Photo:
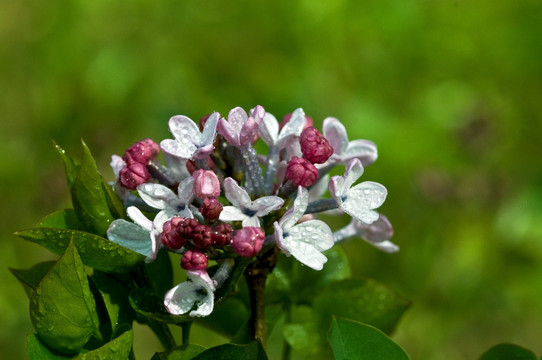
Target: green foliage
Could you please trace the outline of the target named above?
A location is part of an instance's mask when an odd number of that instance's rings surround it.
[[[232,359],[247,360],[267,360],[268,358],[262,346],[259,342],[255,341],[245,345],[229,344],[222,345],[205,350],[192,359],[194,360],[228,360]]]
[[[336,360],[362,359],[369,360],[393,359],[396,360],[409,360],[410,358],[402,349],[383,333],[374,327],[365,324],[340,318],[334,317],[328,336],[328,339],[335,355]]]
[[[16,277],[23,286],[29,298],[32,294],[42,279],[55,263],[54,261],[49,261],[45,262],[39,263],[26,270],[10,269],[11,273]]]
[[[92,335],[99,336],[98,329],[98,316],[94,299],[92,295],[82,261],[73,243],[70,242],[65,252],[40,282],[36,288],[30,300],[30,315],[32,323],[40,340],[52,349],[65,354],[72,354],[77,352],[85,345]]]
[[[485,352],[478,360],[536,360],[538,359],[535,354],[531,351],[520,346],[512,344],[500,344],[496,345]]]
[[[196,345],[191,344],[187,344],[173,349],[168,351],[157,353],[153,356],[151,360],[188,360],[192,359],[199,354],[205,350],[206,348]]]

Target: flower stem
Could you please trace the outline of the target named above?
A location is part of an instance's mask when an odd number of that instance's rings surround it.
[[[308,204],[307,208],[305,212],[306,214],[317,213],[325,211],[332,210],[337,208],[337,204],[335,200],[336,199],[320,199]]]
[[[182,332],[182,345],[189,345],[190,331],[192,325],[192,321],[188,322],[186,322],[181,324]]]

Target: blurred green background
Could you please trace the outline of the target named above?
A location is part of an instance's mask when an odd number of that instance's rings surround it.
[[[319,127],[326,116],[336,116],[348,127],[350,139],[367,138],[379,144],[379,160],[366,170],[363,179],[384,183],[390,194],[381,210],[393,222],[401,251],[395,255],[382,254],[360,240],[345,244],[356,274],[373,277],[414,301],[393,337],[415,359],[474,359],[496,342],[516,342],[542,355],[542,166],[540,146],[542,98],[542,1],[477,1],[315,0],[259,2],[251,1],[118,2],[106,1],[0,1],[0,111],[0,180],[3,191],[1,211],[0,276],[0,359],[24,358],[24,335],[32,330],[25,293],[6,267],[24,268],[55,256],[12,235],[14,231],[31,226],[43,216],[69,204],[63,168],[51,144],[51,138],[72,153],[79,151],[80,137],[89,144],[105,176],[111,179],[110,154],[121,153],[134,142],[148,136],[157,141],[168,137],[167,121],[171,115],[184,114],[196,119],[214,110],[224,113],[236,105],[248,109],[260,104],[279,117],[301,105]],[[146,355],[154,353],[155,340],[141,330],[135,340]],[[195,342],[222,341],[196,334]]]

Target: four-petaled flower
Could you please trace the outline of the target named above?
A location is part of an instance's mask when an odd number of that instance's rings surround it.
[[[186,273],[190,281],[186,281],[176,286],[167,292],[165,296],[164,305],[168,312],[174,315],[181,315],[189,312],[189,316],[196,317],[208,316],[213,311],[214,303],[214,292],[216,288],[215,282],[211,279],[205,270],[189,270]],[[196,306],[195,310],[191,309]]]
[[[264,216],[275,210],[283,206],[284,200],[277,196],[264,196],[252,201],[246,190],[238,185],[234,179],[227,177],[224,181],[224,188],[226,197],[233,206],[225,206],[220,214],[219,220],[227,222],[236,221],[242,221],[242,227],[260,227],[260,223],[259,218]]]
[[[179,183],[178,190],[178,195],[164,185],[152,183],[141,184],[137,189],[140,196],[148,205],[161,210],[156,217],[159,221],[165,222],[175,216],[186,218],[194,218],[189,207],[194,197],[193,188],[194,180],[192,177],[188,177]]]
[[[307,207],[309,195],[307,189],[299,186],[297,196],[292,207],[289,209],[279,221],[274,223],[276,243],[279,248],[288,256],[292,255],[302,263],[316,270],[321,270],[328,258],[320,252],[330,249],[334,244],[333,234],[328,225],[322,221],[318,220],[310,220],[297,224],[303,215]]]
[[[264,117],[265,111],[262,107],[258,105],[250,111],[250,115],[249,117],[243,108],[237,107],[231,110],[228,115],[227,120],[221,117],[218,122],[218,131],[232,146],[241,147],[250,144],[256,140],[259,125]]]
[[[210,154],[214,148],[213,144],[216,133],[216,129],[218,121],[219,114],[216,111],[209,116],[205,124],[201,133],[198,126],[194,121],[187,117],[182,115],[178,115],[169,119],[169,128],[175,138],[163,140],[160,144],[160,146],[164,152],[174,156],[186,159],[197,159],[204,158]]]
[[[338,163],[347,163],[353,159],[359,159],[364,166],[367,166],[375,162],[377,158],[377,148],[375,144],[368,140],[359,140],[349,141],[347,135],[346,129],[338,119],[329,117],[325,119],[323,123],[323,135],[333,148],[333,154],[323,166]]]
[[[110,225],[107,231],[107,238],[111,241],[146,256],[146,262],[152,262],[156,257],[157,253],[161,246],[161,242],[160,235],[162,231],[162,227],[165,221],[161,221],[157,215],[153,222],[146,218],[138,208],[134,206],[127,207],[127,213],[134,223],[121,219],[114,220]]]
[[[356,219],[367,224],[371,224],[378,219],[379,214],[374,210],[382,205],[387,195],[387,189],[379,183],[368,181],[352,186],[363,173],[364,169],[359,159],[353,159],[347,165],[345,171],[344,176],[334,176],[329,183],[329,190],[332,196],[337,203],[339,209]]]

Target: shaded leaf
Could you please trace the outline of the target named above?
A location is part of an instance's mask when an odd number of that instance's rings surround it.
[[[34,229],[23,230],[14,234],[24,239],[41,245],[53,252],[57,254],[61,254],[67,246],[70,240],[73,240],[84,264],[104,272],[124,272],[128,271],[135,265],[144,261],[145,257],[131,250],[114,243],[104,238],[87,232],[72,230],[53,228],[32,228]]]
[[[265,311],[265,318],[266,334],[269,335],[273,330],[276,324],[281,317],[283,310],[282,305],[274,305],[266,306]],[[240,326],[235,334],[231,339],[231,343],[241,344],[245,344],[249,343],[253,340],[252,335],[250,329],[250,322],[249,315],[247,312],[244,323]]]
[[[225,344],[208,349],[192,359],[196,360],[228,360],[232,359],[241,360],[266,360],[268,358],[262,346],[257,340],[247,345],[230,344]]]
[[[390,338],[379,330],[371,326],[350,320],[334,317],[331,328],[328,335],[328,339],[334,352],[336,360],[344,360],[357,359],[361,358],[361,354],[363,354],[363,359],[372,360],[392,359],[395,360],[409,360],[410,358],[402,348],[391,340]]]
[[[26,347],[27,355],[30,360],[59,360],[72,359],[72,357],[68,357],[56,354],[49,349],[42,343],[40,341],[34,334],[29,334],[26,338]]]
[[[163,295],[173,287],[173,274],[172,265],[168,251],[159,251],[156,258],[153,262],[148,263],[144,263],[143,268],[147,276],[145,277],[149,280],[151,288],[153,289],[156,294]]]
[[[164,305],[164,297],[159,297],[150,290],[143,288],[139,288],[134,290],[130,293],[129,300],[132,307],[139,315],[148,320],[153,320],[170,324],[180,324],[194,320],[187,315],[173,315],[168,312],[167,311]]]
[[[65,252],[40,282],[30,300],[30,315],[32,323],[40,340],[50,348],[63,354],[72,354],[78,352],[87,342],[93,334],[98,335],[98,316],[96,310],[96,306],[81,259],[73,243],[71,240]]]
[[[215,305],[236,293],[237,289],[237,284],[244,273],[245,270],[248,265],[254,259],[249,259],[239,257],[235,259],[235,263],[233,268],[230,274],[226,280],[222,285],[215,293]],[[208,270],[210,275],[212,276],[213,272],[218,267],[214,267]]]
[[[53,261],[48,261],[46,262],[39,263],[28,269],[17,269],[9,268],[10,272],[17,278],[22,285],[29,298],[30,298],[35,289],[48,271],[49,271],[55,262]]]
[[[537,360],[536,355],[531,351],[527,349],[517,345],[513,344],[503,343],[494,346],[484,353],[480,358],[480,360]]]
[[[133,338],[133,330],[128,330],[118,337],[102,346],[96,349],[83,354],[76,359],[81,360],[107,360],[128,359],[130,352],[132,348]]]
[[[233,297],[230,297],[214,307],[213,312],[208,316],[195,319],[198,324],[200,324],[229,338],[233,337],[245,323],[249,316],[249,311],[245,305],[240,300]],[[237,343],[245,343],[240,341]]]
[[[70,229],[75,230],[82,230],[78,218],[73,209],[64,209],[52,213],[47,216],[40,221],[35,227],[50,228]]]
[[[325,337],[325,332],[318,330],[317,316],[309,306],[299,306],[290,310],[290,318],[287,324],[284,325],[283,330],[283,337],[293,349],[302,354],[309,355],[313,355],[324,350],[326,346]]]
[[[151,360],[188,360],[192,359],[197,355],[206,350],[206,348],[198,345],[188,344],[173,349],[168,351],[157,353],[153,356]]]
[[[392,332],[400,318],[410,305],[409,301],[391,291],[386,287],[373,280],[367,279],[349,279],[338,282],[332,283],[325,288],[321,290],[320,294],[314,299],[313,306],[315,312],[319,315],[322,327],[328,328],[332,315],[338,316],[369,324],[378,328],[382,331],[388,334]]]
[[[70,157],[66,154],[65,150],[60,147],[60,146],[53,142],[56,150],[63,160],[68,187],[71,191],[71,189],[79,171],[81,163],[78,159]]]

